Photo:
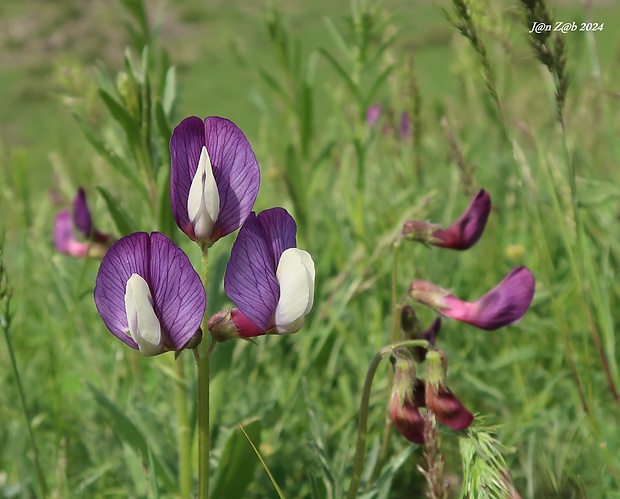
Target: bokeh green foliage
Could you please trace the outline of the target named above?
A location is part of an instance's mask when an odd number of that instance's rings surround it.
[[[300,246],[313,254],[318,269],[315,308],[299,335],[218,345],[212,361],[213,468],[238,457],[247,462],[247,497],[273,497],[272,484],[248,445],[244,446],[237,424],[249,425],[262,457],[287,497],[342,497],[350,478],[361,386],[372,356],[389,341],[391,324],[391,245],[403,221],[416,217],[447,225],[467,206],[472,189],[484,188],[491,193],[494,207],[484,236],[476,246],[463,254],[411,245],[401,246],[396,288],[404,295],[413,278],[430,280],[472,300],[493,286],[515,265],[529,265],[539,281],[533,308],[521,323],[490,333],[445,320],[438,342],[450,359],[449,386],[472,411],[484,416],[470,439],[445,430],[441,445],[457,494],[463,478],[479,484],[489,461],[471,456],[477,441],[479,457],[491,447],[501,451],[522,497],[608,497],[618,490],[620,436],[616,430],[620,407],[611,387],[619,385],[615,329],[620,320],[618,273],[620,255],[617,98],[608,90],[618,74],[609,62],[609,32],[566,35],[570,81],[564,111],[565,129],[558,125],[553,80],[529,47],[521,6],[472,0],[472,19],[485,45],[488,67],[482,72],[480,53],[443,19],[435,17],[438,35],[427,52],[407,42],[398,13],[356,1],[349,13],[326,20],[325,37],[310,47],[285,14],[271,7],[252,29],[263,23],[263,55],[255,62],[237,46],[238,61],[231,57],[227,69],[232,75],[240,61],[256,75],[241,122],[254,123],[247,131],[262,168],[262,184],[256,210],[282,204],[298,219]],[[51,163],[61,195],[69,196],[79,183],[87,187],[96,222],[103,229],[120,234],[132,228],[169,231],[197,265],[199,251],[171,226],[166,214],[167,136],[185,112],[205,117],[197,81],[209,81],[210,73],[188,74],[175,108],[175,53],[168,57],[158,44],[167,45],[139,9],[142,4],[126,0],[133,35],[121,69],[98,68],[96,80],[77,62],[67,74],[63,94],[88,133],[79,139],[68,111],[62,117],[77,144],[49,155],[3,144],[0,162],[6,268],[12,284],[12,341],[25,390],[40,459],[50,488],[57,497],[174,496],[177,476],[175,412],[171,395],[176,379],[171,355],[146,360],[112,338],[97,315],[91,298],[98,262],[74,260],[55,253],[49,237],[56,207],[48,195],[49,180],[32,177],[34,155],[39,169]],[[388,398],[388,364],[381,366],[372,392],[365,497],[409,497],[422,494],[421,453],[397,434],[391,436],[388,464],[374,485],[367,483],[378,453]],[[7,496],[28,497],[37,486],[15,382],[9,369],[0,369],[0,471],[0,490]],[[232,242],[232,236],[213,247],[209,309],[212,313],[229,305],[221,283]],[[397,120],[403,110],[415,121],[411,137],[400,137]],[[384,108],[377,125],[366,124],[365,110],[376,101]],[[587,14],[580,10],[566,10],[577,22]],[[193,361],[185,354],[179,359],[191,373]],[[429,311],[419,311],[425,324],[434,318]],[[8,365],[6,353],[0,349],[0,365]],[[620,16],[613,8],[597,15]],[[487,436],[491,428],[501,445]]]

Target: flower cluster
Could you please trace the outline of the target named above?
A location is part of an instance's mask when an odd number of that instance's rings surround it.
[[[184,119],[175,129],[170,140],[171,166],[170,198],[173,216],[179,228],[205,252],[219,239],[242,227],[232,249],[225,277],[225,290],[237,308],[216,313],[208,323],[213,339],[221,341],[237,337],[245,338],[268,334],[289,334],[299,331],[313,305],[315,272],[314,263],[309,253],[296,247],[297,227],[292,217],[283,208],[273,208],[256,215],[252,210],[260,186],[260,172],[258,162],[245,135],[232,121],[218,117]],[[139,232],[126,235],[113,244],[112,238],[94,228],[84,191],[80,187],[73,203],[73,213],[64,210],[57,216],[54,228],[54,242],[57,250],[75,257],[100,256],[102,260],[97,277],[94,298],[99,314],[112,334],[129,346],[148,356],[195,347],[202,338],[201,324],[206,310],[206,295],[204,286],[186,254],[164,234]],[[84,243],[76,238],[74,227],[85,238]]]
[[[446,386],[447,366],[448,361],[445,353],[434,348],[442,321],[438,317],[429,328],[423,331],[412,306],[406,305],[401,308],[401,328],[407,340],[426,340],[428,348],[416,347],[411,350],[397,350],[391,357],[395,375],[391,401],[389,407],[389,415],[394,425],[409,441],[420,444],[424,443],[424,420],[420,413],[420,407],[431,411],[439,422],[455,430],[464,430],[472,423],[474,416]],[[515,323],[522,319],[532,303],[535,290],[535,280],[531,271],[525,266],[513,268],[498,285],[475,301],[467,301],[457,298],[452,292],[430,282],[417,280],[410,285],[408,296],[416,302],[427,306],[446,317],[458,320],[484,330],[495,330]],[[405,223],[401,235],[403,239],[421,242],[426,245],[458,250],[470,249],[481,237],[491,210],[491,199],[486,191],[480,190],[462,215],[446,229],[424,221],[412,220]],[[415,362],[427,362],[425,381],[416,377]]]

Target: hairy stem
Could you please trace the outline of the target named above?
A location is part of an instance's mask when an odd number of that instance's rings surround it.
[[[368,428],[367,427],[370,393],[375,374],[382,359],[388,356],[394,351],[402,348],[415,347],[419,347],[428,348],[429,344],[426,340],[408,340],[386,346],[379,351],[374,357],[368,369],[363,387],[360,404],[357,441],[351,483],[347,499],[356,499],[359,488],[363,469]]]

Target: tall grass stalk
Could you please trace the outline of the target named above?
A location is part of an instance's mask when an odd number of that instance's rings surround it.
[[[12,374],[16,384],[21,410],[25,423],[32,453],[33,462],[39,487],[39,492],[44,499],[48,496],[48,489],[44,473],[40,463],[39,454],[32,426],[32,418],[27,404],[26,397],[16,359],[13,347],[11,325],[12,317],[10,307],[10,302],[12,293],[9,283],[4,260],[4,234],[0,239],[0,327],[3,332],[9,357]]]

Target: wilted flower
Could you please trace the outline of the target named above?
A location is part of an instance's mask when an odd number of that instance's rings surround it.
[[[491,197],[485,190],[480,190],[474,198],[465,212],[448,229],[441,229],[437,225],[417,220],[412,220],[405,223],[402,230],[402,234],[405,239],[417,241],[429,245],[458,250],[465,250],[473,246],[480,238],[484,230],[491,208]]]
[[[179,351],[185,348],[193,337],[198,334],[206,303],[206,295],[202,284],[185,253],[163,234],[156,232],[150,234],[139,232],[124,237],[111,246],[101,263],[97,277],[94,298],[99,313],[107,327],[115,336],[134,349],[139,349],[144,356],[153,356],[170,350]]]
[[[241,226],[251,211],[259,190],[260,178],[259,165],[247,139],[241,130],[231,121],[218,117],[208,117],[204,121],[194,116],[185,119],[175,128],[170,142],[171,160],[171,204],[174,218],[178,226],[193,240],[208,248],[220,238],[234,231]]]
[[[315,273],[314,263],[309,253],[296,248],[296,224],[287,211],[281,208],[274,208],[262,212],[257,216],[252,212],[241,229],[233,246],[225,275],[224,290],[238,308],[216,314],[209,320],[209,329],[214,337],[220,341],[236,336],[250,337],[268,334],[288,334],[298,332],[313,305]]]
[[[80,187],[77,192],[73,202],[73,211],[72,215],[67,209],[62,211],[56,216],[54,227],[54,242],[57,250],[75,257],[82,258],[89,256],[95,256],[102,257],[111,241],[112,237],[99,231],[93,227],[92,218],[87,204],[85,191]],[[84,239],[91,241],[91,243],[77,240],[75,233],[74,227],[80,232]]]
[[[390,419],[394,425],[405,438],[413,443],[424,444],[424,422],[422,417],[418,408],[420,400],[419,394],[415,392],[416,380],[416,372],[413,360],[406,351],[401,350],[397,350],[390,358],[394,371],[394,380],[391,399],[388,409]]]
[[[517,322],[522,319],[532,303],[535,290],[535,280],[531,271],[525,265],[514,268],[497,286],[474,302],[463,301],[453,295],[447,290],[426,281],[415,281],[411,284],[409,292],[413,299],[434,309],[445,316],[464,322],[485,330],[494,330]]]
[[[424,396],[426,408],[434,413],[437,420],[441,423],[455,430],[464,430],[470,426],[474,418],[473,414],[465,408],[458,398],[446,387],[447,365],[447,358],[444,352],[440,350],[432,350],[427,353],[427,371],[426,384],[420,384],[425,388]]]
[[[428,329],[421,331],[420,323],[413,308],[409,305],[404,305],[401,309],[401,328],[405,334],[405,339],[412,340],[420,339],[428,341],[430,346],[434,347],[441,325],[441,318],[437,317]],[[411,349],[414,359],[418,362],[423,362],[426,356],[427,348],[421,347],[414,347]]]

